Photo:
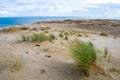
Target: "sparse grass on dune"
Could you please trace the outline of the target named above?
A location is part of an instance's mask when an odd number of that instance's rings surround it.
[[[51,34],[47,37],[48,41],[56,40],[55,39],[57,38],[52,34]]]
[[[78,65],[81,71],[84,72],[88,77],[90,73],[93,69],[97,68],[99,72],[99,69],[104,71],[101,67],[98,66],[97,61],[97,53],[96,49],[92,43],[91,42],[87,42],[76,40],[70,45],[70,50],[73,56],[73,57]]]
[[[37,34],[35,33],[30,36],[31,39],[29,40],[34,41],[42,42],[46,40],[47,40],[47,35],[43,33]]]
[[[120,26],[120,24],[113,24],[110,26],[116,27]]]
[[[42,33],[34,33],[30,35],[24,35],[26,34],[22,35],[21,36],[19,40],[18,38],[18,42],[29,41],[37,41],[37,42],[50,41],[55,40],[55,36],[52,34],[46,35],[48,34]]]
[[[75,30],[71,30],[70,29],[69,34],[73,35],[86,34],[95,34],[95,32],[83,31]]]
[[[8,27],[1,30],[7,32],[15,31],[26,30],[30,30],[30,28],[25,26],[22,26],[18,27],[14,26],[12,27]]]

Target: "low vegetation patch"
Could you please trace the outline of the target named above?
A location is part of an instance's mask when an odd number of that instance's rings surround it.
[[[19,27],[13,26],[14,27],[9,27],[2,29],[2,31],[9,32],[15,31],[26,30],[30,30],[30,28],[28,27],[23,26]]]
[[[103,72],[104,75],[104,70],[100,67],[98,66],[97,61],[97,53],[96,49],[92,43],[90,42],[86,42],[78,40],[75,40],[70,46],[70,50],[72,54],[74,59],[79,67],[81,71],[85,73],[85,75],[89,76],[90,72],[93,70],[99,70],[97,71],[102,70]]]
[[[59,35],[60,38],[63,38],[63,34],[61,32]]]
[[[112,24],[113,27],[117,27],[120,26],[120,24]]]
[[[68,36],[66,36],[65,35],[64,40],[68,40]]]
[[[106,33],[100,33],[101,36],[108,36],[108,34]]]
[[[30,35],[21,35],[20,39],[18,39],[18,42],[27,41],[37,41],[37,42],[50,41],[55,40],[55,36],[52,34],[46,35],[48,34],[42,33],[37,34],[39,33],[34,33]]]

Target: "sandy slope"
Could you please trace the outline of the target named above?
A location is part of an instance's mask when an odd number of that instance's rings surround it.
[[[46,42],[41,43],[31,42],[26,42],[18,43],[16,42],[16,38],[20,36],[21,33],[27,33],[31,31],[22,31],[20,32],[0,32],[0,80],[119,80],[120,78],[120,73],[118,72],[110,72],[113,78],[99,74],[95,74],[93,72],[90,77],[86,77],[80,72],[75,64],[74,60],[73,60],[69,51],[67,47],[66,48],[67,42],[63,40],[56,40],[52,42],[54,43]],[[110,52],[108,53],[110,54],[114,57],[112,57],[112,62],[108,62],[107,59],[103,59],[103,66],[107,69],[114,67],[120,70],[120,56],[119,52],[120,50],[120,38],[116,39],[115,40],[112,36],[106,37],[99,36],[98,34],[91,34],[87,37],[78,37],[79,39],[88,41],[88,40],[93,42],[98,49],[99,47],[102,51],[107,46]],[[43,23],[38,25],[39,24],[27,25],[29,26],[38,28],[39,27],[51,27],[51,30],[58,30],[62,29],[66,30],[71,29],[79,29],[76,27],[66,27],[65,28],[66,24],[60,24],[60,25],[56,23],[54,24],[47,23]],[[61,41],[63,41],[64,42],[62,46]],[[53,33],[58,34],[55,32],[50,32]],[[41,46],[36,46],[36,44],[39,45]],[[38,32],[42,30],[37,30]],[[74,37],[71,38],[74,39]]]

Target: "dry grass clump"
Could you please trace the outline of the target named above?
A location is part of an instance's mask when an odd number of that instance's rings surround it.
[[[37,42],[50,41],[55,40],[55,36],[52,34],[46,35],[48,34],[42,33],[37,34],[39,33],[34,33],[30,35],[24,35],[26,34],[22,35],[21,36],[19,40],[18,38],[18,42],[29,41],[37,41]]]
[[[85,75],[89,76],[89,75],[92,70],[97,70],[103,73],[104,75],[104,70],[100,67],[98,66],[97,61],[97,53],[96,49],[92,43],[90,42],[86,42],[78,40],[75,40],[70,46],[70,50],[72,54],[74,59],[79,67],[81,71],[85,73]]]

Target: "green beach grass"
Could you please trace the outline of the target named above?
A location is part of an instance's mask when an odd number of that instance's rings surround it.
[[[77,39],[74,41],[73,42],[70,46],[69,48],[71,53],[72,53],[73,58],[76,62],[81,72],[82,70],[83,74],[84,72],[86,76],[89,76],[90,72],[93,71],[97,71],[102,74],[105,74],[105,72],[103,68],[100,68],[102,67],[98,64],[97,60],[98,61],[97,57],[98,59],[97,51],[95,47],[92,42],[85,42]]]
[[[52,34],[46,35],[48,34],[42,33],[34,33],[30,35],[24,34],[25,35],[21,35],[21,36],[18,40],[18,42],[29,41],[38,42],[48,41],[52,42],[50,41],[55,40],[55,36]]]

